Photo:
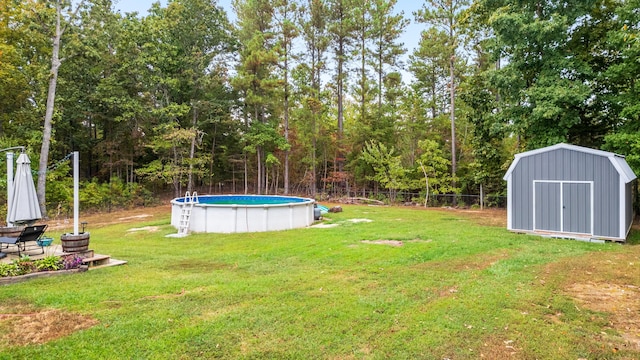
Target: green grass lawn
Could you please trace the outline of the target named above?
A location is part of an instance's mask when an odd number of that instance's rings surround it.
[[[169,217],[136,223],[107,226],[91,230],[91,249],[129,262],[125,265],[70,275],[38,279],[0,288],[0,358],[163,359],[221,358],[228,359],[583,359],[635,359],[640,357],[640,348],[624,340],[620,331],[612,326],[613,312],[590,310],[567,293],[566,288],[576,282],[618,283],[640,288],[640,247],[636,245],[598,244],[512,234],[503,228],[482,226],[464,213],[392,207],[344,206],[344,213],[329,214],[325,222],[339,224],[332,228],[310,228],[279,232],[243,234],[196,234],[183,238],[165,238],[176,230],[169,225]],[[57,309],[71,319],[80,314],[96,319],[96,326],[39,344],[15,345],[15,339],[6,333],[15,327],[16,316],[3,317],[1,313],[33,312]],[[401,240],[402,247],[361,242],[366,240]],[[158,226],[160,230],[127,232],[131,227]],[[372,222],[352,222],[348,219],[368,219]]]

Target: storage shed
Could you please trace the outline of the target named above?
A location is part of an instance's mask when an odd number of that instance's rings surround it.
[[[582,239],[598,239],[618,241],[625,241],[633,221],[633,183],[636,177],[622,155],[568,144],[561,143],[552,146],[517,154],[504,177],[507,182],[507,228],[512,231],[552,236]]]

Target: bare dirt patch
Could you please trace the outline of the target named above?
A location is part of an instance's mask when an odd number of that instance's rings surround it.
[[[339,224],[335,223],[330,224],[318,223],[320,224],[316,224],[309,227],[314,228],[331,228],[339,226]]]
[[[507,214],[506,209],[501,209],[490,208],[481,210],[457,209],[452,209],[451,211],[461,214],[473,220],[480,225],[502,227],[506,228],[507,224]]]
[[[145,227],[135,228],[131,228],[126,231],[129,232],[137,232],[141,231],[152,232],[157,232],[160,228],[157,226],[147,226]]]
[[[372,222],[372,220],[364,218],[354,218],[356,219],[352,219],[346,220],[353,223],[368,223]]]
[[[59,310],[36,309],[25,309],[24,306],[12,307],[0,306],[0,344],[7,346],[22,346],[30,344],[40,344],[70,335],[74,332],[90,328],[98,324],[98,321],[89,316],[73,313],[63,312]]]
[[[399,247],[403,246],[403,242],[398,240],[378,240],[372,241],[368,240],[364,240],[360,243],[369,244],[386,245],[395,247]]]
[[[500,360],[505,359],[519,359],[523,357],[522,350],[514,340],[508,339],[501,339],[496,336],[493,336],[485,340],[481,349],[479,349],[480,353],[479,358],[484,359]]]
[[[612,253],[590,253],[584,256],[567,260],[549,265],[544,273],[551,274],[563,274],[562,285],[563,293],[575,300],[577,307],[608,314],[608,325],[603,328],[603,333],[607,330],[613,329],[619,334],[618,338],[607,337],[607,341],[613,343],[620,343],[624,347],[640,352],[640,246],[621,245],[624,251]]]
[[[570,285],[565,291],[586,308],[594,311],[605,312],[611,314],[610,321],[610,326],[617,331],[625,342],[635,349],[640,351],[640,289],[632,285],[624,285],[605,283],[579,283]]]

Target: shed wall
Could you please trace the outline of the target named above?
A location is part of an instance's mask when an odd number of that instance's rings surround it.
[[[626,184],[625,189],[625,231],[629,230],[633,222],[633,187],[636,182],[633,181]],[[624,235],[626,236],[626,232]]]
[[[619,237],[619,218],[624,214],[619,214],[620,208],[620,187],[619,175],[607,157],[566,149],[557,149],[520,158],[518,163],[511,175],[513,186],[511,215],[512,219],[512,228],[516,230],[534,230],[533,180],[579,181],[593,181],[593,186],[594,219],[593,230],[595,236],[612,237]],[[541,210],[553,213],[553,208]],[[577,207],[584,204],[575,203],[570,205]]]

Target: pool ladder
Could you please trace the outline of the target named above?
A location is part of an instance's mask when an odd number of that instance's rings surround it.
[[[190,224],[190,219],[192,211],[193,205],[199,202],[198,197],[196,192],[191,193],[186,192],[183,204],[182,204],[177,237],[180,237],[188,235]]]

